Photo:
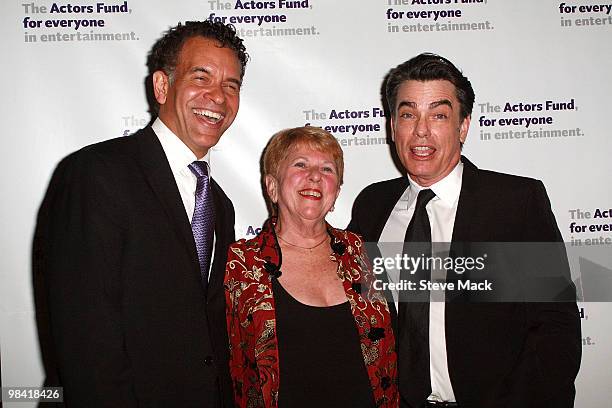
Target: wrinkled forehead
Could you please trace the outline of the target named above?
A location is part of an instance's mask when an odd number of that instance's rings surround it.
[[[423,81],[409,80],[402,83],[398,89],[393,110],[394,116],[401,108],[430,109],[446,106],[455,111],[460,112],[460,103],[455,85],[446,80],[439,80]]]

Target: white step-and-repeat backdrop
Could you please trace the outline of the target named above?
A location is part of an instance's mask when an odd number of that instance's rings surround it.
[[[565,241],[611,250],[612,189],[610,185],[612,145],[612,2],[608,0],[531,1],[527,0],[183,0],[172,2],[158,0],[94,1],[4,0],[0,5],[2,49],[1,71],[6,93],[0,98],[2,137],[1,206],[2,252],[0,272],[0,344],[3,386],[40,386],[44,376],[37,331],[32,279],[31,250],[36,214],[53,168],[63,156],[87,144],[132,133],[150,121],[145,91],[146,55],[161,32],[180,21],[212,18],[235,24],[252,58],[247,68],[238,118],[211,154],[214,175],[236,205],[236,236],[253,236],[267,215],[260,188],[259,161],[262,149],[271,135],[280,129],[307,124],[327,127],[339,140],[345,152],[346,168],[345,184],[329,222],[342,228],[348,223],[352,201],[364,185],[399,174],[391,160],[381,96],[382,80],[389,69],[421,52],[434,52],[449,58],[469,76],[477,95],[465,154],[479,167],[543,179]],[[577,384],[577,407],[605,407],[612,401],[609,368],[612,363],[612,334],[611,303],[581,303],[583,335],[583,361]]]

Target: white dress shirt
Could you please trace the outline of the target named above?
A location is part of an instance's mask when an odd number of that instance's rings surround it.
[[[450,380],[447,358],[445,332],[445,312],[444,293],[431,291],[429,334],[431,387],[432,393],[429,399],[439,401],[456,401]],[[463,164],[459,163],[445,178],[428,187],[437,195],[427,204],[426,209],[430,222],[432,243],[444,243],[447,252],[451,241],[462,182]],[[425,188],[419,185],[409,177],[410,185],[402,195],[393,209],[381,234],[379,242],[385,244],[380,246],[382,257],[394,257],[401,252],[407,228],[413,216],[419,191]],[[399,282],[399,270],[387,269],[389,282]],[[435,270],[431,270],[432,280],[445,280],[446,271]],[[446,254],[438,252],[437,244],[434,249],[436,256],[444,257]],[[397,307],[397,293],[392,293]]]
[[[195,206],[195,194],[197,179],[188,166],[196,160],[206,161],[207,163],[209,181],[211,176],[211,169],[209,163],[209,154],[201,158],[197,158],[195,154],[158,118],[152,123],[152,128],[159,140],[166,156],[176,183],[188,218],[191,224]],[[210,268],[212,267],[214,259],[214,249],[211,256]],[[216,241],[216,233],[213,236],[213,249]]]

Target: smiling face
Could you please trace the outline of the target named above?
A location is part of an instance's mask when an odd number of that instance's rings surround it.
[[[264,177],[268,194],[271,200],[278,205],[278,216],[283,219],[293,218],[301,222],[306,221],[322,221],[333,206],[339,193],[339,185],[338,172],[332,154],[316,150],[305,144],[301,144],[292,148],[287,156],[279,165],[276,177],[269,174]]]
[[[398,90],[394,114],[391,120],[392,134],[400,160],[412,179],[422,186],[427,187],[442,179],[451,172],[460,160],[461,152],[461,145],[466,139],[469,127],[470,117],[460,120],[460,105],[456,95],[455,87],[451,82],[444,80],[422,81],[409,80],[401,84]]]
[[[198,158],[202,158],[234,121],[239,107],[239,100],[241,79],[241,70],[240,63],[234,51],[229,48],[219,46],[215,40],[199,36],[187,39],[183,45],[178,57],[176,66],[171,79],[164,71],[156,71],[153,75],[153,81],[155,96],[160,106],[159,117],[169,129],[183,141]]]

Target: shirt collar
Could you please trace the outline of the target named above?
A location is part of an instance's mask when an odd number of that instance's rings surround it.
[[[165,125],[158,116],[152,125],[152,127],[160,142],[165,153],[173,173],[181,173],[185,171],[191,172],[188,168],[189,164],[197,160],[202,160],[207,161],[210,176],[210,164],[209,160],[211,154],[207,153],[202,159],[198,159],[194,153],[183,143],[181,139],[177,136]]]
[[[450,208],[454,206],[457,202],[461,191],[463,168],[463,163],[459,162],[449,174],[441,180],[428,187],[421,186],[413,180],[407,175],[410,185],[410,186],[401,198],[407,202],[406,210],[410,207],[416,199],[420,191],[427,188],[431,189],[436,195],[432,200],[440,200],[443,205]]]

